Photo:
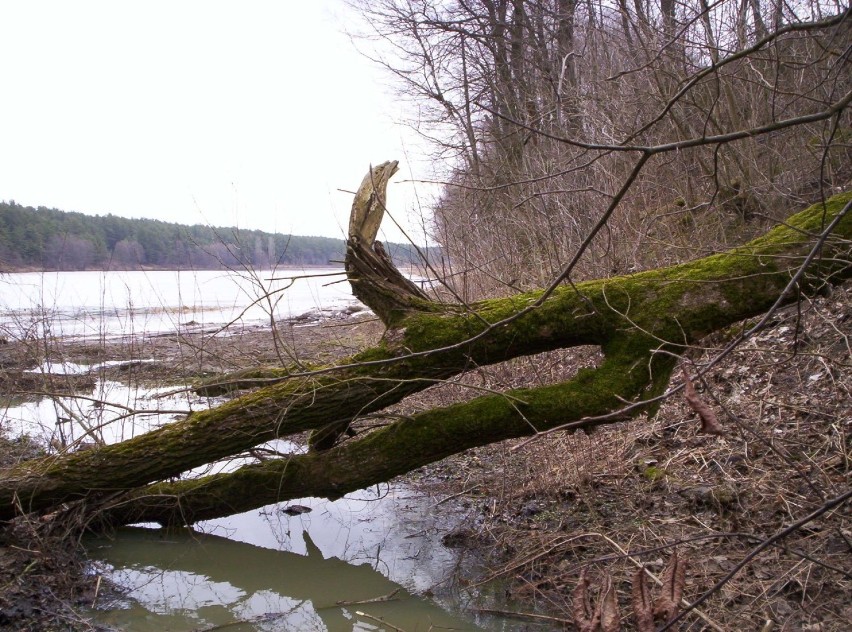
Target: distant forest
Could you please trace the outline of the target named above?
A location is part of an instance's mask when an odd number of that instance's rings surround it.
[[[276,265],[327,265],[333,261],[342,261],[345,253],[344,239],[310,236],[296,236],[233,228],[217,228],[201,225],[184,225],[148,219],[128,219],[112,215],[92,216],[42,207],[34,208],[10,202],[0,202],[0,273],[28,269],[61,270],[158,268],[163,269],[221,269],[247,265],[257,268],[269,268]],[[409,245],[389,244],[388,249],[399,264],[405,265],[417,260],[416,251]]]

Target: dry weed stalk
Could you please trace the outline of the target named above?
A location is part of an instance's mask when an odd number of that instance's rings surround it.
[[[617,632],[620,628],[620,613],[619,613],[615,590],[612,583],[612,579],[609,573],[605,573],[598,606],[601,628],[602,632]]]
[[[667,623],[674,619],[678,612],[685,582],[686,560],[680,560],[677,551],[673,551],[663,575],[663,584],[661,593],[655,603],[653,613],[655,618],[663,619]]]
[[[620,628],[620,616],[615,591],[610,574],[605,572],[601,581],[601,587],[596,607],[592,607],[589,591],[589,582],[586,576],[586,569],[582,569],[577,586],[572,593],[573,609],[575,624],[579,632],[617,632]]]
[[[725,432],[720,424],[714,412],[698,395],[695,389],[685,366],[684,365],[683,371],[685,394],[686,401],[695,413],[699,416],[701,423],[700,433],[724,436]]]
[[[639,568],[633,576],[632,600],[632,608],[638,632],[655,632],[655,620],[661,620],[665,623],[670,623],[677,617],[685,583],[686,561],[681,559],[675,550],[671,556],[664,572],[661,592],[652,606],[652,596],[646,582],[644,567]],[[592,606],[586,569],[583,569],[572,595],[573,615],[578,632],[617,632],[620,628],[620,614],[611,575],[605,571],[601,580],[601,586],[596,607]]]
[[[632,584],[632,608],[634,615],[638,632],[655,632],[654,619],[650,593],[645,576],[645,572],[644,567],[640,567],[634,574]]]

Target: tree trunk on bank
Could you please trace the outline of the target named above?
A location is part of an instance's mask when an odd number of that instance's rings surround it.
[[[621,421],[653,408],[654,402],[642,403],[665,391],[678,356],[706,335],[773,307],[850,277],[851,192],[806,209],[763,236],[739,248],[674,267],[560,287],[550,293],[534,292],[467,305],[436,304],[394,269],[375,237],[384,207],[385,187],[396,163],[385,163],[369,172],[354,202],[346,264],[355,294],[373,308],[389,328],[381,343],[338,364],[313,371],[286,369],[260,375],[266,385],[211,410],[200,412],[129,441],[84,452],[36,459],[0,472],[0,520],[31,512],[48,512],[72,502],[95,509],[108,524],[150,521],[165,524],[185,524],[244,511],[278,501],[311,496],[332,498],[391,478],[469,448],[570,424],[570,430]],[[582,370],[575,378],[557,385],[487,395],[462,404],[425,411],[335,446],[352,421],[402,400],[406,396],[471,369],[525,355],[579,345],[599,345],[605,357],[598,368]],[[233,472],[163,483],[193,468],[232,456],[265,442],[310,430],[316,431],[311,452],[247,465]],[[821,248],[791,293],[787,285],[817,244]],[[832,233],[821,243],[817,237],[839,216]],[[244,383],[254,376],[240,375]]]

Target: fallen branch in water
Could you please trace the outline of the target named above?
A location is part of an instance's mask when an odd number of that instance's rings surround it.
[[[396,595],[401,591],[399,587],[388,594],[380,597],[358,600],[349,601],[343,600],[335,602],[337,606],[348,606],[375,603],[381,603],[396,600]]]
[[[529,619],[534,620],[547,621],[569,625],[573,625],[574,621],[570,619],[555,617],[532,613],[502,610],[486,608],[473,608],[472,612],[497,616]]]
[[[376,617],[368,614],[361,611],[356,611],[355,615],[365,618],[369,619],[389,628],[395,632],[405,632],[405,630],[387,622],[386,620],[380,617]]]

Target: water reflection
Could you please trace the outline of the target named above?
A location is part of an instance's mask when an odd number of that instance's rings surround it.
[[[321,630],[329,632],[402,628],[407,631],[437,629],[478,630],[474,625],[446,612],[432,602],[412,595],[368,564],[351,564],[333,557],[326,558],[306,530],[300,533],[306,555],[265,548],[215,535],[195,531],[167,532],[158,529],[128,528],[119,531],[115,539],[90,541],[89,547],[93,556],[105,560],[114,568],[113,579],[121,585],[131,587],[136,605],[127,602],[124,609],[99,614],[101,622],[132,630],[190,630],[211,628],[233,630]],[[385,602],[350,604],[389,595],[399,589],[393,599]],[[389,623],[387,627],[380,625],[380,619]]]

